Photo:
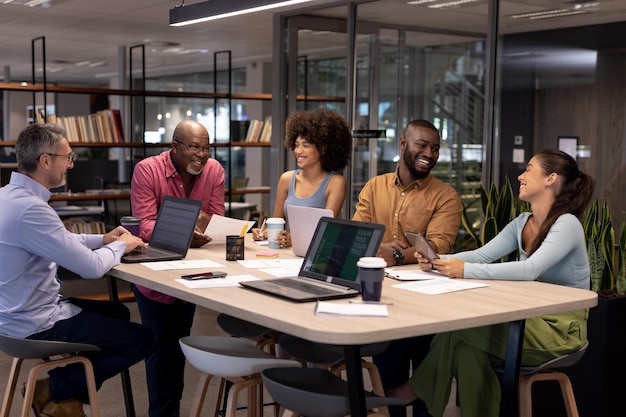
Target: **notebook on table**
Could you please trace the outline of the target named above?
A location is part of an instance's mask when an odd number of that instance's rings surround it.
[[[329,209],[315,208],[303,206],[287,205],[287,214],[290,236],[291,234],[292,247],[294,255],[304,257],[313,238],[319,220],[323,217],[334,217],[333,211]]]
[[[358,280],[358,272],[357,261],[362,257],[376,256],[385,229],[384,225],[323,217],[319,221],[312,241],[308,249],[298,276],[285,278],[278,278],[239,282],[243,287],[298,302],[302,302],[353,297],[360,294],[360,284]]]
[[[182,259],[186,256],[193,234],[202,204],[202,201],[166,196],[161,205],[150,241],[148,246],[135,249],[122,257],[122,262],[131,263],[161,261]]]

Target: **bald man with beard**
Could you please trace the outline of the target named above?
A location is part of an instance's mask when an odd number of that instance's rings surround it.
[[[160,206],[165,196],[202,200],[202,207],[190,247],[201,247],[212,239],[203,233],[212,215],[224,215],[224,171],[219,162],[211,158],[208,130],[201,124],[189,119],[178,124],[174,132],[170,149],[160,154],[140,161],[134,169],[131,187],[131,197],[132,215],[140,218],[140,236],[145,242],[150,239]],[[196,306],[141,286],[135,286],[134,290],[143,324],[151,328],[155,337],[155,349],[146,359],[146,368],[149,398],[149,417],[178,417],[183,388],[185,359],[178,342],[180,338],[189,335]]]

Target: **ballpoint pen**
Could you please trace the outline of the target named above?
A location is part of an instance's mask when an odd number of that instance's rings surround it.
[[[266,226],[266,222],[267,218],[266,217],[263,221],[263,222],[257,233],[257,237],[259,238],[262,238],[262,233]]]

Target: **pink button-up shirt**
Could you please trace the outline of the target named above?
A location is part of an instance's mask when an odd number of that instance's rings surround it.
[[[197,176],[190,195],[186,196],[183,183],[173,164],[169,150],[155,156],[146,158],[138,163],[134,169],[131,186],[131,199],[132,215],[141,218],[140,227],[140,237],[145,241],[149,241],[156,221],[158,211],[165,196],[170,196],[193,199],[202,201],[202,211],[209,215],[216,214],[223,216],[225,212],[224,201],[224,169],[216,159],[209,159],[203,168],[202,173]],[[168,304],[174,303],[174,298],[170,296],[140,286],[136,287],[148,298]]]

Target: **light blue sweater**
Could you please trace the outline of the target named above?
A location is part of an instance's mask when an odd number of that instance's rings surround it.
[[[553,225],[539,248],[530,257],[522,248],[522,230],[531,213],[526,211],[512,221],[494,238],[484,246],[476,250],[449,255],[442,255],[441,258],[456,258],[465,262],[464,269],[464,278],[511,280],[534,280],[584,289],[590,289],[590,272],[583,228],[580,222],[574,215],[568,214],[561,215]],[[520,255],[519,261],[496,263],[491,263],[516,250],[518,248]]]

